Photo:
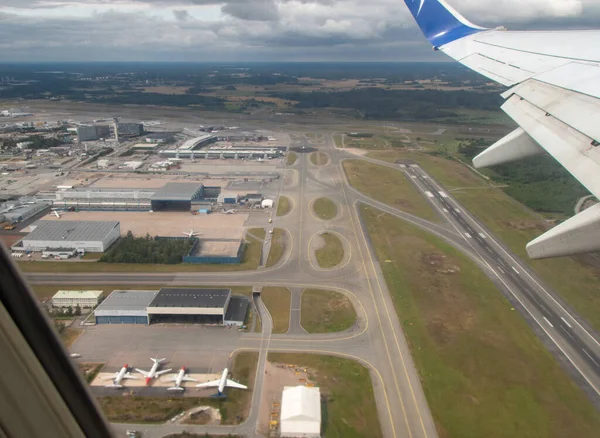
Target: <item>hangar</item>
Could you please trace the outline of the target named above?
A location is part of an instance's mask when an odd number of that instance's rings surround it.
[[[231,289],[170,288],[163,288],[159,291],[131,291],[117,290],[112,292],[107,299],[98,306],[94,313],[96,324],[141,324],[164,323],[193,323],[243,326],[250,302],[248,298],[243,296],[231,296]]]
[[[171,182],[166,184],[152,195],[151,200],[151,206],[153,211],[190,211],[192,208],[192,202],[201,200],[203,196],[203,185],[199,183],[179,183]]]
[[[117,240],[120,235],[120,223],[116,221],[97,221],[41,220],[30,226],[32,231],[19,242],[11,247],[16,251],[42,251],[48,249],[75,250],[83,250],[87,252],[105,252],[113,242]]]
[[[149,322],[147,307],[157,295],[159,291],[135,291],[115,290],[97,307],[94,313],[96,324],[148,324]]]
[[[187,323],[201,323],[224,324],[226,311],[231,297],[231,289],[206,289],[184,288],[162,288],[152,302],[148,305],[148,315],[150,323],[164,322]]]

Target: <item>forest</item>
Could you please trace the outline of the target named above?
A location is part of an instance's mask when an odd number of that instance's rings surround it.
[[[182,262],[182,257],[188,254],[194,243],[194,239],[168,239],[147,235],[144,237],[134,237],[130,230],[126,236],[122,238],[107,252],[99,259],[99,262],[112,263],[133,263],[156,264],[177,264]]]

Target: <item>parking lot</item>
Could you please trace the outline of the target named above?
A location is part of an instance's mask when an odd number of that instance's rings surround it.
[[[243,343],[240,339],[242,334],[238,329],[219,326],[187,325],[124,325],[98,325],[85,328],[82,334],[73,344],[70,351],[82,355],[76,360],[82,362],[106,363],[102,372],[111,373],[118,372],[124,364],[146,370],[151,368],[152,364],[151,358],[166,358],[165,362],[161,364],[163,368],[171,368],[177,370],[184,366],[195,374],[209,374],[221,372],[228,364],[230,354]]]

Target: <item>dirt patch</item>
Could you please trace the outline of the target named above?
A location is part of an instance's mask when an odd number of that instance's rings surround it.
[[[184,424],[205,425],[209,425],[213,426],[221,424],[221,415],[218,409],[208,406],[201,406],[188,411],[182,418],[180,422]]]
[[[265,365],[265,378],[263,384],[263,390],[260,405],[258,433],[268,436],[269,430],[269,421],[274,420],[279,421],[279,414],[283,388],[286,386],[313,385],[315,380],[311,380],[310,376],[316,373],[307,368],[301,368],[297,367],[293,364],[288,364],[272,363],[267,361]]]
[[[547,227],[543,223],[538,220],[514,220],[510,221],[503,221],[504,224],[509,227],[518,230],[529,230],[546,231]]]

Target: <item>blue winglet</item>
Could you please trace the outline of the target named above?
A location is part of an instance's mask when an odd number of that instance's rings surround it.
[[[414,18],[424,34],[434,47],[439,47],[463,37],[479,32],[486,29],[476,25],[470,22],[456,11],[443,0],[404,0]]]

